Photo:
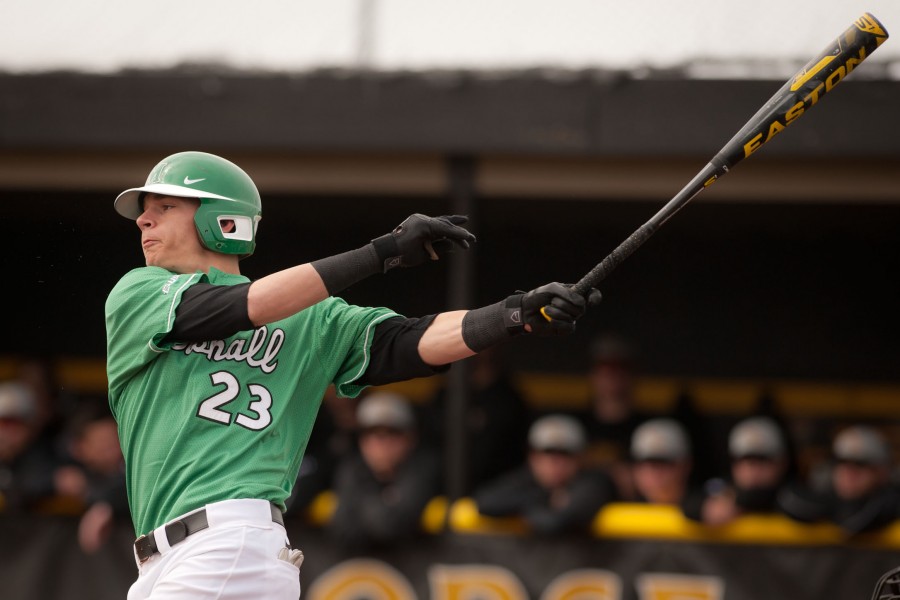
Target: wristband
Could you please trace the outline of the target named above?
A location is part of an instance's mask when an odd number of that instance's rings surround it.
[[[321,278],[329,294],[332,295],[374,274],[382,272],[382,263],[373,245],[369,244],[358,249],[311,262],[311,264]]]
[[[462,321],[462,335],[464,343],[473,351],[479,352],[506,340],[525,331],[522,310],[522,300],[523,294],[517,294],[509,297],[503,301],[467,312]]]
[[[402,266],[402,254],[396,239],[393,234],[386,234],[378,238],[373,239],[371,244],[377,257],[383,268],[383,272],[386,273],[391,269],[397,267]]]

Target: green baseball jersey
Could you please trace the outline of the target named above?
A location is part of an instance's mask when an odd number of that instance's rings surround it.
[[[398,315],[388,309],[353,306],[334,296],[283,320],[221,340],[193,343],[162,342],[173,327],[176,309],[184,291],[199,281],[226,286],[250,281],[245,277],[211,269],[210,273],[176,274],[156,266],[130,270],[114,287],[106,301],[107,365],[110,407],[116,419],[126,465],[128,496],[136,533],[144,534],[177,516],[212,502],[236,498],[266,499],[283,507],[293,487],[324,392],[333,382],[339,395],[354,397],[365,387],[354,383],[366,369],[375,324]]]

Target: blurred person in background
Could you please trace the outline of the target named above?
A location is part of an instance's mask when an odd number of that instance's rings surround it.
[[[691,450],[691,442],[683,425],[672,418],[658,417],[646,421],[635,429],[630,445],[631,473],[637,501],[645,503],[679,505],[685,500],[689,491],[692,466]]]
[[[634,391],[637,353],[633,343],[620,335],[612,333],[598,335],[592,342],[589,351],[590,364],[587,374],[590,394],[588,408],[576,414],[584,426],[587,437],[587,446],[584,453],[586,465],[604,470],[611,475],[616,486],[616,495],[623,499],[633,499],[635,494],[630,473],[629,456],[629,446],[635,427],[650,417],[636,406]]]
[[[117,425],[110,412],[106,402],[85,400],[71,418],[64,437],[68,463],[58,468],[54,475],[57,492],[69,499],[73,507],[78,507],[79,521],[78,537],[81,548],[87,553],[94,553],[105,544],[115,524],[119,522],[130,527],[127,492],[123,458],[119,442]]]
[[[900,516],[900,494],[891,480],[893,462],[890,447],[884,435],[876,428],[864,425],[854,425],[841,430],[834,438],[832,446],[833,462],[830,493],[826,496],[831,520],[851,535],[874,530],[886,525]]]
[[[42,432],[37,398],[32,387],[18,380],[0,382],[0,508],[6,512],[41,511],[52,501],[56,494],[54,483],[54,473],[60,461],[52,446],[39,436]]]
[[[58,493],[71,498],[84,508],[92,503],[113,493],[121,494],[126,503],[123,507],[127,512],[127,502],[125,486],[124,464],[118,436],[117,425],[108,409],[108,405],[87,401],[70,419],[63,437],[68,463],[56,469],[54,476]]]
[[[467,359],[469,395],[465,419],[466,435],[466,483],[463,493],[468,494],[481,485],[521,464],[526,458],[526,438],[531,418],[530,409],[503,362],[503,347],[495,346]],[[447,398],[447,388],[443,385],[426,406],[423,418],[428,430],[427,443],[440,453],[444,450]]]
[[[741,420],[732,429],[728,438],[728,453],[731,463],[728,476],[723,478],[713,478],[707,481],[699,488],[689,493],[683,505],[685,516],[709,525],[723,525],[746,513],[786,512],[780,503],[791,482],[789,478],[790,464],[786,433],[772,417],[756,416]]]
[[[347,457],[339,463],[335,479],[336,509],[327,526],[330,537],[342,550],[351,553],[361,553],[391,546],[419,536],[423,510],[431,499],[439,494],[441,474],[438,455],[419,443],[419,433],[415,415],[407,399],[391,392],[377,391],[369,394],[360,401],[357,412],[359,453]]]
[[[36,406],[36,426],[39,430],[38,437],[46,444],[53,445],[63,436],[67,422],[77,406],[78,396],[65,392],[59,382],[55,362],[51,358],[44,356],[27,356],[19,361],[16,370],[16,379],[31,388],[34,395]]]
[[[836,524],[849,536],[874,531],[889,524],[900,516],[900,492],[891,479],[893,462],[889,444],[879,429],[865,425],[851,425],[842,429],[832,438],[830,466],[827,485],[823,490],[819,476],[794,491],[779,503],[786,505],[786,512],[794,519],[804,522],[830,522]]]
[[[502,475],[495,481],[486,483],[472,495],[480,514],[491,517],[522,517],[533,533],[547,535],[587,531],[598,511],[607,503],[615,499],[615,489],[609,477],[602,471],[586,467],[584,463],[584,453],[587,441],[583,426],[572,416],[552,414],[540,418],[533,423],[528,432],[528,457],[524,464]]]

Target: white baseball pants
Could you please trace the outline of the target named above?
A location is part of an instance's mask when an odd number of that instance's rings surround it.
[[[273,521],[269,502],[262,500],[243,499],[223,501],[206,506],[209,527],[191,535],[170,548],[163,525],[155,533],[160,551],[142,564],[138,563],[139,576],[128,592],[127,600],[242,600],[249,599],[298,600],[300,593],[299,567],[279,557],[279,553],[289,545],[285,529]]]

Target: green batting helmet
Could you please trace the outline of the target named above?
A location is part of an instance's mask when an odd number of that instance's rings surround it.
[[[202,243],[211,250],[225,254],[250,255],[255,250],[257,228],[261,215],[261,200],[257,188],[246,172],[232,162],[212,154],[194,151],[175,153],[163,159],[151,171],[143,187],[129,189],[119,194],[114,203],[116,211],[127,218],[136,219],[143,211],[141,198],[147,193],[200,199],[200,205],[195,216],[195,224]],[[221,222],[229,220],[235,223],[234,231],[227,233],[222,230]]]

